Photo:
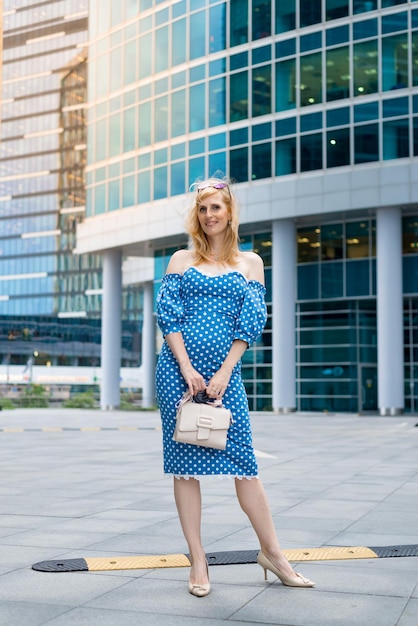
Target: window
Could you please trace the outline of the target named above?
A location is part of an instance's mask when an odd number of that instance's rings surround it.
[[[256,144],[252,146],[252,174],[251,178],[253,179],[270,178],[272,173],[271,152],[271,144],[269,141],[268,143]]]
[[[225,105],[225,77],[210,80],[209,89],[209,127],[217,126],[226,122]]]
[[[275,87],[276,91],[275,104],[275,111],[281,111],[296,108],[296,61],[293,57],[292,59],[287,60],[276,63],[276,83]]]
[[[275,159],[276,159],[275,170],[275,175],[279,176],[296,173],[297,169],[296,154],[296,138],[293,137],[288,139],[284,139],[276,142]]]
[[[386,91],[403,88],[408,86],[408,47],[407,34],[388,37],[384,37],[382,41],[382,90]]]
[[[378,45],[377,40],[373,40],[353,45],[353,61],[354,85],[353,96],[359,96],[378,92]]]
[[[378,124],[370,124],[363,126],[358,126],[354,128],[354,138],[355,156],[354,161],[356,164],[370,162],[379,160],[379,147]]]
[[[326,99],[328,102],[349,97],[349,81],[350,77],[349,64],[349,50],[347,45],[336,49],[327,50],[326,55],[326,66],[327,70],[326,83]]]
[[[305,106],[322,102],[322,53],[318,52],[300,57],[300,105]]]
[[[322,2],[314,2],[311,0],[300,0],[300,28],[307,26],[318,23],[322,22],[321,9]]]
[[[252,77],[252,117],[271,113],[271,66],[269,65],[253,68]]]
[[[230,176],[233,181],[238,182],[246,182],[248,179],[248,148],[238,148],[230,151]]]
[[[252,0],[252,39],[255,40],[270,36],[271,34],[271,0]]]
[[[350,131],[348,127],[344,129],[337,129],[333,131],[328,131],[327,136],[327,168],[342,166],[350,164]]]
[[[309,171],[318,169],[322,169],[322,133],[315,133],[317,134],[306,135],[302,135],[300,139],[300,158],[301,160],[300,171]]]
[[[386,160],[409,157],[409,128],[408,119],[403,119],[399,120],[386,122],[383,125],[383,159]]]
[[[287,0],[284,3],[283,0],[276,0],[275,3],[275,32],[280,33],[296,29],[296,24],[295,0]]]
[[[230,0],[230,43],[231,47],[239,45],[248,41],[248,0]]]

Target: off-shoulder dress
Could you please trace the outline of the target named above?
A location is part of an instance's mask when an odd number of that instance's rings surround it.
[[[164,337],[172,332],[181,332],[192,365],[208,381],[221,366],[234,340],[239,339],[245,341],[250,346],[261,334],[266,321],[265,287],[256,280],[248,280],[240,271],[229,270],[219,275],[209,275],[191,266],[184,274],[167,274],[163,279],[157,298],[157,320]],[[230,409],[233,417],[233,423],[229,429],[226,450],[220,450],[180,443],[173,441],[176,416],[176,404],[187,389],[178,364],[165,340],[158,358],[156,372],[156,392],[162,420],[164,472],[179,477],[199,479],[204,476],[249,478],[258,477],[258,469],[253,447],[248,401],[241,375],[241,361],[235,366],[223,400],[224,406]]]

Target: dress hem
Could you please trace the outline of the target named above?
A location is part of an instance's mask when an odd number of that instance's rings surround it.
[[[180,474],[169,472],[165,472],[165,476],[172,476],[179,480],[183,478],[184,480],[195,479],[197,480],[206,479],[231,480],[236,479],[240,480],[247,479],[245,480],[259,479],[259,475],[245,476],[247,475],[221,474],[196,474],[192,475],[186,474]]]

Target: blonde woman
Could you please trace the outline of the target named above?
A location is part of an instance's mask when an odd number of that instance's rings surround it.
[[[189,249],[175,252],[169,262],[157,300],[158,322],[165,340],[158,361],[156,373],[157,396],[162,420],[163,438],[164,472],[174,476],[174,495],[182,529],[188,545],[191,563],[189,592],[198,597],[206,596],[210,591],[208,568],[201,537],[201,503],[200,480],[206,476],[223,476],[234,479],[239,504],[248,517],[260,542],[260,552],[257,559],[267,577],[267,569],[276,574],[285,585],[310,588],[315,584],[294,571],[280,549],[264,489],[258,475],[258,468],[254,453],[247,397],[241,376],[241,358],[246,349],[261,335],[267,316],[266,312],[263,262],[257,254],[239,249],[237,204],[230,186],[224,179],[212,178],[195,186],[194,199],[188,214],[186,226],[190,241]],[[232,411],[233,423],[229,429],[226,450],[218,450],[173,441],[177,403],[187,389],[194,395],[205,390],[210,398],[219,400]]]

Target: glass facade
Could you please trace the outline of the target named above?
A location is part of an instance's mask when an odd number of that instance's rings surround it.
[[[418,6],[415,1],[362,0],[183,0],[171,2],[159,0],[92,0],[91,5],[88,92],[89,101],[86,214],[91,217],[125,209],[152,211],[152,202],[184,194],[192,182],[217,173],[248,186],[255,180],[274,184],[309,177],[311,173],[348,172],[375,164],[410,163],[418,154]],[[377,407],[376,205],[340,217],[336,206],[333,219],[299,217],[297,225],[296,382],[297,409],[306,411],[376,411]],[[258,250],[265,261],[269,318],[265,333],[258,343],[243,356],[243,374],[252,410],[272,409],[272,250],[271,231],[254,222],[242,236],[242,248]],[[417,376],[418,220],[415,207],[405,207],[403,223],[403,260],[405,320],[405,394],[407,410],[417,410]],[[157,291],[171,252],[187,243],[181,239],[155,254],[155,287]]]
[[[418,97],[411,88],[418,86],[418,9],[414,2],[339,0],[321,1],[292,0],[288,2],[257,0],[155,2],[96,0],[90,3],[92,16],[90,59],[89,97],[90,103],[87,213],[95,215],[184,193],[195,179],[221,172],[240,183],[318,170],[418,156]]]
[[[87,148],[86,108],[87,96],[88,0],[54,0],[47,2],[3,0],[1,10],[3,15],[1,104],[0,185],[0,364],[23,365],[36,352],[36,365],[100,365],[101,259],[99,255],[74,255],[76,227],[85,214],[85,172]],[[124,293],[125,309],[123,363],[138,366],[140,354],[138,338],[142,313],[142,300],[139,288],[129,288]]]

